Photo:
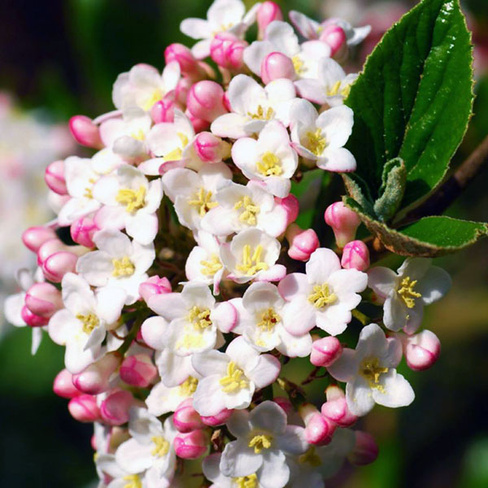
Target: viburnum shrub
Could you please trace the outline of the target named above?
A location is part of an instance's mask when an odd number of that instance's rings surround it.
[[[199,485],[242,488],[319,487],[340,469],[346,459],[357,465],[374,461],[378,450],[373,438],[353,425],[377,404],[392,408],[410,405],[415,392],[397,369],[403,357],[413,371],[428,369],[439,358],[440,342],[433,332],[422,328],[423,307],[440,299],[450,288],[450,278],[431,258],[465,248],[487,233],[487,224],[457,220],[440,215],[481,166],[487,143],[453,173],[448,165],[464,134],[472,107],[472,46],[457,0],[424,0],[386,34],[359,75],[343,71],[349,49],[367,37],[369,27],[354,28],[339,18],[318,23],[297,12],[289,12],[290,26],[275,2],[263,2],[246,12],[242,0],[215,0],[205,19],[185,19],[180,30],[198,41],[191,49],[177,43],[166,47],[164,71],[141,63],[118,77],[113,88],[114,111],[93,119],[77,115],[70,120],[71,133],[79,143],[96,150],[91,158],[70,157],[47,167],[46,178],[57,215],[53,222],[26,230],[23,243],[37,255],[38,268],[31,277],[25,269],[20,276],[24,292],[9,298],[5,308],[12,323],[46,331],[53,341],[65,347],[65,367],[54,380],[54,392],[70,400],[67,406],[74,419],[95,424],[93,443],[100,487],[131,488]],[[322,381],[327,387],[319,405],[310,403],[303,385]],[[397,270],[373,265],[389,253],[407,257]],[[301,386],[286,376],[303,371]],[[247,37],[257,22],[257,41]]]

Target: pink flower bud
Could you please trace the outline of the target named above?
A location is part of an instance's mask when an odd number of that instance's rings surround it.
[[[344,30],[339,26],[333,23],[324,26],[319,38],[323,42],[329,45],[331,49],[331,57],[338,59],[343,59],[347,53],[347,38]]]
[[[273,400],[276,404],[280,406],[284,412],[288,415],[292,413],[294,411],[293,406],[287,397],[275,397]]]
[[[96,395],[106,391],[109,387],[109,381],[111,377],[120,364],[121,359],[119,355],[115,353],[108,353],[97,361],[91,364],[80,373],[73,375],[73,385],[79,390],[87,394]]]
[[[219,33],[212,39],[210,50],[211,54],[210,55],[213,61],[219,66],[225,69],[237,71],[241,69],[244,65],[243,54],[244,49],[248,46],[247,42],[229,33]]]
[[[33,327],[40,327],[49,324],[49,318],[40,316],[35,314],[31,312],[27,306],[23,306],[21,310],[21,318],[28,326]]]
[[[173,97],[164,97],[163,99],[155,103],[151,109],[151,117],[155,124],[166,122],[172,123],[174,120],[174,114],[175,102]]]
[[[70,413],[74,419],[80,422],[84,422],[88,423],[95,422],[100,420],[100,410],[97,404],[96,397],[87,394],[83,394],[75,397],[70,400],[68,404],[68,409]]]
[[[348,459],[353,465],[360,466],[370,464],[374,462],[378,456],[379,450],[377,443],[371,434],[361,431],[355,431],[356,443],[352,453],[348,454]]]
[[[437,336],[432,331],[424,330],[421,332],[413,336],[407,336],[402,340],[406,361],[409,368],[415,371],[421,371],[430,368],[439,358],[441,350],[441,343]]]
[[[356,269],[360,271],[364,271],[368,269],[370,264],[369,252],[368,248],[364,242],[359,240],[355,240],[350,242],[349,242],[344,246],[343,253],[341,259],[341,264],[343,268],[350,269]]]
[[[206,453],[209,441],[208,434],[202,430],[196,430],[191,432],[178,434],[174,439],[173,443],[176,455],[183,459],[197,459]]]
[[[324,417],[342,427],[350,427],[357,421],[357,417],[349,411],[344,393],[342,389],[336,386],[331,386],[326,389],[327,401],[321,406],[321,412]]]
[[[145,354],[136,354],[138,355],[129,356],[125,358],[119,370],[120,378],[126,383],[130,385],[142,388],[145,388],[150,385],[152,381],[156,378],[158,371],[156,367],[152,362],[150,357]]]
[[[292,60],[287,56],[279,52],[272,52],[264,58],[261,65],[260,74],[263,82],[267,84],[274,80],[285,78],[293,81],[296,77],[296,72]]]
[[[70,118],[69,127],[72,135],[77,142],[82,145],[85,146],[98,149],[104,147],[100,136],[99,127],[93,123],[91,119],[85,116],[78,115]]]
[[[201,79],[206,76],[206,72],[202,67],[200,62],[193,55],[191,49],[190,49],[182,44],[177,43],[173,43],[166,48],[164,52],[166,64],[176,61],[180,67],[181,73],[184,75],[193,79]]]
[[[230,157],[230,151],[231,147],[229,143],[225,142],[221,138],[216,136],[209,132],[200,132],[196,137],[193,144],[197,156],[203,161],[211,163],[216,163],[221,161]]]
[[[310,361],[313,365],[320,367],[327,367],[331,365],[341,356],[343,349],[339,340],[333,336],[330,336],[313,341]]]
[[[61,293],[56,287],[49,283],[35,283],[28,290],[25,297],[25,304],[30,311],[35,314],[43,317],[50,318],[55,312],[63,307],[63,303]]]
[[[214,427],[225,424],[231,416],[234,410],[224,409],[216,414],[212,416],[202,416],[201,419],[204,424],[208,426]]]
[[[64,173],[64,161],[59,160],[53,162],[46,168],[44,177],[47,185],[52,191],[60,195],[67,195],[67,190],[66,183]]]
[[[294,196],[291,192],[288,196],[282,199],[277,199],[277,202],[284,208],[287,213],[287,225],[289,225],[295,221],[298,216],[299,212],[299,204],[298,200],[295,195]]]
[[[293,259],[301,261],[307,261],[312,253],[319,247],[319,241],[317,235],[313,229],[302,230],[297,224],[291,224],[286,231],[286,237],[290,245],[288,252],[288,255]]]
[[[327,444],[331,441],[332,435],[335,429],[335,425],[325,418],[320,413],[314,405],[306,403],[299,407],[298,412],[305,424],[305,437],[308,443],[316,445],[323,445]]]
[[[166,277],[161,278],[155,275],[150,278],[144,282],[140,284],[139,289],[139,293],[143,300],[147,302],[149,298],[155,295],[159,295],[169,293],[172,291],[171,284]]]
[[[100,414],[103,421],[110,425],[121,425],[128,422],[130,408],[134,405],[135,401],[133,396],[129,391],[123,390],[117,390],[108,395],[106,399],[102,403],[100,407]]]
[[[210,123],[202,119],[195,117],[190,113],[188,109],[187,109],[185,113],[185,114],[190,120],[195,131],[195,133],[198,133],[203,131],[207,131],[210,127]]]
[[[56,234],[54,230],[50,228],[41,226],[34,226],[36,227],[31,227],[24,231],[22,235],[22,240],[24,244],[27,248],[33,252],[37,253],[41,246],[47,241],[57,238]]]
[[[221,85],[215,82],[206,80],[195,83],[188,93],[187,103],[187,107],[190,113],[196,118],[202,119],[207,122],[211,122],[221,115],[227,113],[223,100],[224,91]]]
[[[54,380],[53,387],[54,393],[63,398],[67,398],[70,399],[82,395],[82,393],[73,385],[72,378],[72,374],[66,369],[62,369],[57,375]]]
[[[357,229],[361,222],[359,217],[356,213],[345,206],[343,202],[339,201],[339,202],[334,203],[327,208],[324,215],[325,222],[333,229],[337,245],[339,248],[343,248],[346,244],[354,239]]]
[[[78,256],[70,252],[63,251],[65,252],[59,252],[52,255],[42,263],[42,268],[43,274],[48,280],[59,284],[66,273],[75,272]]]
[[[55,234],[54,237],[45,241],[39,248],[37,252],[37,261],[38,265],[42,265],[46,260],[54,254],[60,252],[68,252],[69,246],[65,245]]]
[[[266,1],[262,3],[257,12],[258,34],[258,39],[264,39],[266,29],[269,24],[274,21],[283,21],[283,15],[281,10],[277,3],[270,1]]]
[[[193,400],[190,398],[188,398],[179,405],[175,411],[173,417],[173,422],[177,430],[182,433],[187,433],[204,428],[206,426],[202,421],[201,417],[198,413],[193,407]]]
[[[92,248],[96,246],[93,241],[93,235],[99,230],[100,230],[93,219],[89,217],[82,217],[71,224],[70,231],[71,236],[74,242],[88,248]]]

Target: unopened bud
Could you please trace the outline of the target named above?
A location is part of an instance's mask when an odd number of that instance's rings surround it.
[[[183,459],[196,459],[204,455],[208,448],[209,441],[208,434],[202,430],[196,430],[185,434],[181,433],[176,436],[173,441],[173,445],[177,456]]]
[[[224,409],[216,414],[212,416],[202,416],[201,419],[204,424],[208,426],[214,427],[225,424],[231,416],[234,410]]]
[[[42,268],[43,274],[48,280],[59,284],[66,273],[75,272],[78,256],[70,252],[59,252],[52,255],[42,263]]]
[[[193,407],[193,400],[190,398],[188,398],[179,405],[175,411],[173,417],[173,422],[177,430],[182,433],[188,433],[205,427],[205,425],[202,421],[201,417],[198,413]]]
[[[292,60],[284,54],[280,52],[272,52],[264,58],[261,64],[260,74],[263,82],[267,84],[275,80],[285,78],[293,81],[296,77],[296,72]]]
[[[172,43],[165,50],[165,60],[167,65],[172,62],[177,62],[180,68],[182,74],[193,79],[201,79],[206,76],[206,72],[202,67],[200,62],[195,58],[190,49],[182,44],[176,43]]]
[[[331,365],[341,356],[343,349],[339,340],[333,336],[330,336],[313,341],[310,361],[313,365],[320,367],[327,367]]]
[[[211,124],[207,121],[196,117],[187,110],[186,110],[185,114],[189,119],[194,129],[195,133],[197,133],[208,130]]]
[[[21,310],[21,318],[28,326],[33,327],[39,327],[47,325],[49,322],[49,318],[37,315],[32,312],[24,305]]]
[[[121,425],[128,422],[130,408],[134,405],[135,401],[133,396],[129,391],[123,390],[118,390],[108,395],[106,399],[102,403],[100,407],[100,413],[103,421],[111,425]]]
[[[258,35],[258,39],[264,39],[265,35],[266,29],[271,22],[276,21],[283,21],[283,15],[281,10],[277,3],[270,1],[266,1],[262,3],[257,12]]]
[[[83,394],[75,397],[70,400],[68,404],[68,409],[70,413],[74,419],[80,422],[92,423],[100,420],[100,410],[97,404],[96,397],[87,394]]]
[[[93,219],[89,217],[82,217],[74,222],[70,227],[70,233],[72,238],[74,242],[88,248],[92,248],[96,246],[93,241],[93,237],[96,232],[100,230]]]
[[[97,361],[91,364],[80,373],[73,375],[73,383],[76,388],[81,391],[88,394],[96,395],[106,391],[109,387],[110,378],[113,374],[120,364],[120,357],[114,353],[108,353]]]
[[[236,71],[240,70],[244,66],[243,55],[244,49],[248,46],[247,42],[229,33],[219,33],[213,39],[210,48],[210,55],[213,61],[219,66],[226,69]]]
[[[223,99],[224,91],[221,85],[215,82],[207,80],[203,80],[194,84],[188,93],[187,104],[188,111],[195,117],[208,122],[211,122],[221,115],[227,113]]]
[[[300,261],[307,261],[312,253],[319,247],[319,241],[317,235],[313,229],[302,230],[297,224],[291,224],[286,231],[286,237],[290,245],[288,252],[288,255],[293,259]]]
[[[352,426],[357,421],[357,417],[349,411],[343,390],[337,386],[329,386],[326,391],[327,401],[322,405],[321,410],[322,415],[329,420],[344,428]]]
[[[333,229],[337,245],[339,248],[343,248],[346,244],[354,239],[357,229],[361,222],[359,217],[356,213],[345,206],[343,202],[335,202],[326,209],[324,216],[325,222]]]
[[[203,161],[211,163],[216,163],[221,161],[230,157],[231,145],[225,141],[209,132],[201,132],[196,137],[193,144],[197,156]]]
[[[147,280],[139,285],[139,293],[143,300],[147,302],[152,296],[170,293],[172,291],[171,284],[166,277],[161,278],[156,275],[151,277]]]
[[[25,303],[31,312],[42,317],[50,318],[55,312],[63,307],[63,303],[61,293],[56,287],[49,283],[35,283],[28,290],[25,297]]]
[[[174,98],[170,97],[166,97],[161,100],[157,102],[152,106],[151,111],[151,117],[155,124],[166,122],[171,123],[174,121],[174,113],[175,103]]]
[[[405,358],[409,368],[415,371],[420,371],[425,370],[433,366],[440,356],[441,348],[441,343],[437,336],[432,331],[424,330],[421,332],[413,336],[407,336],[402,340]]]
[[[317,408],[313,404],[305,403],[299,407],[298,412],[302,419],[305,425],[305,432],[304,430],[305,437],[308,443],[316,445],[323,445],[327,444],[331,441],[332,435],[335,429],[335,425],[321,415]]]
[[[125,358],[119,370],[120,378],[126,383],[130,385],[142,388],[148,387],[156,377],[158,373],[156,366],[152,362],[150,357],[145,354],[137,354]]]
[[[55,394],[63,398],[67,398],[70,399],[82,395],[82,394],[73,384],[72,379],[73,375],[66,369],[62,369],[57,375],[54,380],[53,386],[53,390]]]
[[[57,238],[56,234],[54,230],[50,228],[41,226],[35,226],[27,229],[22,235],[22,240],[24,244],[27,248],[33,252],[37,253],[41,246],[46,242],[53,239]]]
[[[334,23],[330,23],[324,26],[319,38],[323,42],[327,44],[331,48],[331,52],[330,56],[337,59],[342,60],[347,53],[347,39],[344,29]]]
[[[288,415],[294,412],[293,406],[288,398],[284,397],[276,397],[272,400]]]
[[[100,135],[99,127],[89,118],[81,115],[71,117],[69,123],[69,127],[72,135],[79,144],[92,148],[102,148],[103,144]]]
[[[46,168],[44,178],[47,185],[52,191],[60,195],[66,195],[67,191],[66,182],[64,174],[64,161],[59,160],[53,162]]]
[[[295,195],[294,196],[291,192],[288,196],[282,199],[277,199],[278,204],[282,206],[285,210],[287,214],[287,225],[289,225],[295,221],[298,216],[299,212],[299,204],[298,200]]]
[[[355,240],[347,243],[344,247],[341,259],[341,264],[343,268],[350,269],[356,269],[360,271],[364,271],[368,269],[370,265],[370,257],[368,248],[364,242],[359,240]]]
[[[374,462],[378,456],[379,450],[377,443],[371,434],[361,431],[355,431],[356,443],[352,453],[348,454],[348,459],[353,465],[360,466],[370,464]]]

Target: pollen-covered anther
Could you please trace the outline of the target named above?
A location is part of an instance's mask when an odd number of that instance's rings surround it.
[[[380,379],[382,374],[388,373],[389,369],[386,367],[381,366],[379,359],[375,357],[369,357],[362,360],[360,366],[359,373],[363,378],[367,380],[370,387],[378,390],[383,393],[385,392],[384,386],[380,384]]]
[[[169,452],[170,444],[163,436],[155,436],[151,438],[151,440],[155,446],[151,452],[152,455],[156,457],[163,457]]]
[[[255,453],[257,454],[261,453],[264,449],[269,449],[272,444],[272,436],[268,434],[259,433],[261,434],[254,435],[249,442],[248,447],[253,448]]]
[[[222,390],[226,393],[235,393],[249,386],[249,382],[245,376],[243,371],[239,368],[237,366],[235,362],[232,361],[228,363],[227,370],[227,375],[220,379],[219,382],[222,387]]]
[[[307,142],[306,146],[311,152],[317,156],[321,156],[327,146],[327,142],[325,137],[324,137],[320,128],[317,128],[315,132],[310,131],[306,133]]]
[[[123,485],[123,488],[142,488],[142,482],[140,478],[137,474],[132,474],[134,475],[128,475],[123,477],[123,481],[124,481],[127,483]]]
[[[145,206],[146,188],[141,185],[137,191],[132,189],[124,188],[126,189],[120,189],[116,197],[116,201],[121,204],[126,206],[126,211],[129,213],[133,213],[139,210]]]
[[[270,120],[272,119],[274,114],[274,110],[270,107],[269,107],[265,110],[262,105],[258,105],[256,112],[253,113],[249,112],[247,114],[251,119],[256,120]]]
[[[91,313],[90,313],[86,315],[80,314],[76,315],[76,318],[82,322],[82,329],[84,333],[89,334],[98,326],[100,322],[98,318],[95,314]]]
[[[415,299],[422,297],[421,293],[415,292],[414,288],[417,283],[417,280],[411,280],[411,278],[407,276],[407,277],[403,278],[397,291],[400,296],[405,304],[409,309],[414,308],[415,304]]]
[[[261,160],[257,162],[256,167],[259,173],[266,177],[273,176],[279,176],[283,174],[283,169],[281,164],[281,160],[274,154],[270,152],[263,153]]]
[[[198,379],[192,376],[189,376],[183,383],[179,385],[179,391],[182,397],[183,396],[190,396],[195,392],[198,385]]]
[[[126,256],[120,259],[112,259],[113,269],[112,276],[116,278],[132,276],[135,271],[135,267],[130,258]]]
[[[260,207],[254,204],[250,197],[246,195],[241,199],[234,205],[234,209],[237,210],[242,209],[239,220],[253,226],[257,225],[257,215],[260,211]]]
[[[206,276],[213,277],[223,266],[220,260],[218,255],[214,254],[207,260],[200,261],[201,269],[201,273]]]
[[[261,312],[260,320],[257,324],[257,327],[263,330],[270,332],[274,329],[277,323],[281,321],[281,317],[277,314],[273,308],[269,308]]]
[[[257,488],[258,486],[258,479],[256,474],[251,474],[246,476],[240,477],[236,477],[232,478],[233,486],[235,485],[236,488]]]
[[[206,191],[202,186],[188,201],[188,205],[197,207],[198,212],[200,217],[204,217],[207,212],[218,205],[218,203],[212,200],[212,191]]]
[[[193,306],[190,311],[188,315],[188,320],[193,324],[195,328],[202,331],[206,329],[212,325],[212,322],[210,318],[210,310],[207,308],[200,308],[197,306]]]
[[[314,285],[313,289],[313,293],[310,294],[308,298],[309,302],[311,303],[318,309],[324,308],[325,306],[333,304],[337,301],[337,295],[331,291],[328,284],[326,283],[320,285]]]
[[[269,269],[269,266],[263,261],[261,261],[261,256],[263,252],[263,248],[260,244],[255,248],[254,253],[251,254],[251,246],[247,244],[243,247],[243,253],[242,264],[237,265],[236,269],[246,275],[250,276],[262,271]]]
[[[322,463],[321,458],[317,455],[316,451],[315,446],[311,446],[306,452],[298,457],[298,459],[299,463],[303,464],[307,464],[313,467],[317,467],[321,465]]]

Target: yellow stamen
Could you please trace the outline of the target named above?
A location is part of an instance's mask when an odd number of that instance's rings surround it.
[[[253,448],[255,453],[257,454],[261,453],[263,449],[269,449],[272,444],[272,436],[268,434],[258,434],[253,436],[248,445],[248,447]]]
[[[304,454],[300,455],[298,459],[299,463],[304,464],[308,464],[312,466],[312,467],[316,467],[321,466],[322,462],[320,458],[316,453],[315,447],[311,446]]]
[[[332,292],[327,283],[320,285],[314,285],[313,289],[313,293],[309,294],[308,300],[318,309],[324,308],[326,306],[335,303],[337,299],[337,295]]]
[[[146,137],[146,136],[145,132],[141,129],[138,129],[138,130],[132,133],[131,132],[131,137],[134,139],[141,141],[144,141]]]
[[[93,199],[92,188],[90,187],[86,187],[85,190],[84,197],[89,199]],[[90,178],[88,181],[89,183],[93,185],[96,181],[94,178]]]
[[[197,207],[198,212],[200,217],[204,217],[207,212],[211,209],[217,206],[218,204],[217,202],[211,201],[212,197],[212,192],[210,191],[207,192],[202,186],[188,201],[188,205]]]
[[[273,331],[273,330],[277,323],[281,321],[281,317],[277,314],[273,308],[269,308],[261,312],[261,320],[257,323],[257,327],[261,329],[269,332]]]
[[[411,280],[411,278],[407,276],[407,277],[403,278],[397,291],[400,296],[405,304],[409,309],[414,308],[415,304],[415,299],[422,297],[421,293],[415,292],[414,288],[417,283],[417,280]]]
[[[346,97],[349,95],[351,88],[351,84],[349,83],[344,86],[341,88],[342,81],[338,81],[326,92],[327,96],[335,96],[340,94],[341,96]]]
[[[262,105],[258,105],[256,112],[252,113],[247,111],[247,115],[254,120],[270,120],[273,118],[274,114],[274,110],[270,107],[269,107],[265,110]]]
[[[124,485],[124,487],[122,488],[142,488],[142,482],[140,478],[137,474],[133,474],[135,475],[128,475],[123,477],[123,480],[128,482]]]
[[[260,211],[260,207],[254,204],[250,197],[246,195],[241,199],[234,205],[234,209],[237,210],[242,209],[239,220],[248,224],[248,225],[255,226],[257,223],[257,215]]]
[[[378,390],[382,393],[385,393],[385,389],[380,383],[380,378],[382,374],[388,373],[389,369],[381,366],[379,359],[375,357],[370,357],[363,359],[360,365],[359,373],[362,377],[366,379],[370,387]]]
[[[243,371],[239,368],[236,365],[233,361],[228,363],[227,370],[227,375],[219,380],[219,382],[222,387],[222,391],[226,393],[235,393],[249,386],[249,382],[245,376]]]
[[[132,276],[135,271],[135,266],[127,256],[126,256],[121,259],[112,259],[112,263],[114,268],[112,274],[115,278]]]
[[[302,75],[306,70],[304,61],[298,56],[300,55],[296,55],[292,57],[293,68],[294,66],[295,71],[298,75]]]
[[[206,276],[213,277],[223,266],[218,255],[216,254],[212,254],[209,260],[204,260],[200,261],[201,269],[201,273]]]
[[[128,188],[120,189],[116,197],[116,201],[121,204],[126,206],[126,211],[129,213],[134,213],[144,207],[145,205],[146,188],[141,185],[137,191]]]
[[[236,269],[245,275],[250,276],[255,274],[260,271],[269,269],[269,266],[263,261],[261,261],[261,256],[264,248],[260,245],[257,246],[253,254],[251,256],[251,246],[247,244],[243,248],[243,253],[242,264],[237,265]]]
[[[266,177],[273,176],[279,176],[284,173],[281,164],[281,160],[274,154],[270,152],[267,152],[263,154],[261,161],[256,162],[256,167],[259,173]]]
[[[86,315],[79,314],[75,317],[82,322],[82,329],[84,333],[89,334],[98,326],[100,322],[98,318],[95,314],[91,313],[90,313]]]
[[[242,477],[238,477],[232,478],[233,486],[235,485],[236,488],[257,488],[258,486],[258,481],[256,473]]]
[[[202,309],[197,306],[193,306],[190,311],[187,317],[188,321],[192,323],[195,329],[200,330],[198,331],[203,331],[212,325],[212,322],[210,318],[210,310],[207,308]]]
[[[182,157],[183,149],[188,145],[189,141],[188,137],[183,133],[179,132],[177,134],[181,142],[181,147],[176,148],[165,155],[163,158],[164,161],[178,161],[182,159]]]
[[[191,376],[189,376],[183,383],[179,385],[179,392],[181,396],[190,396],[195,392],[198,385],[198,379],[195,378]]]
[[[152,455],[156,457],[163,457],[169,452],[170,444],[163,436],[156,436],[151,438],[151,440],[154,444],[155,446],[153,450],[151,452]]]
[[[164,95],[161,89],[160,88],[156,88],[146,100],[142,105],[143,110],[148,111],[153,107],[153,105],[162,99]]]
[[[307,142],[306,146],[311,152],[317,156],[321,156],[323,152],[327,145],[326,138],[322,134],[322,130],[318,127],[315,132],[310,131],[306,133]]]

